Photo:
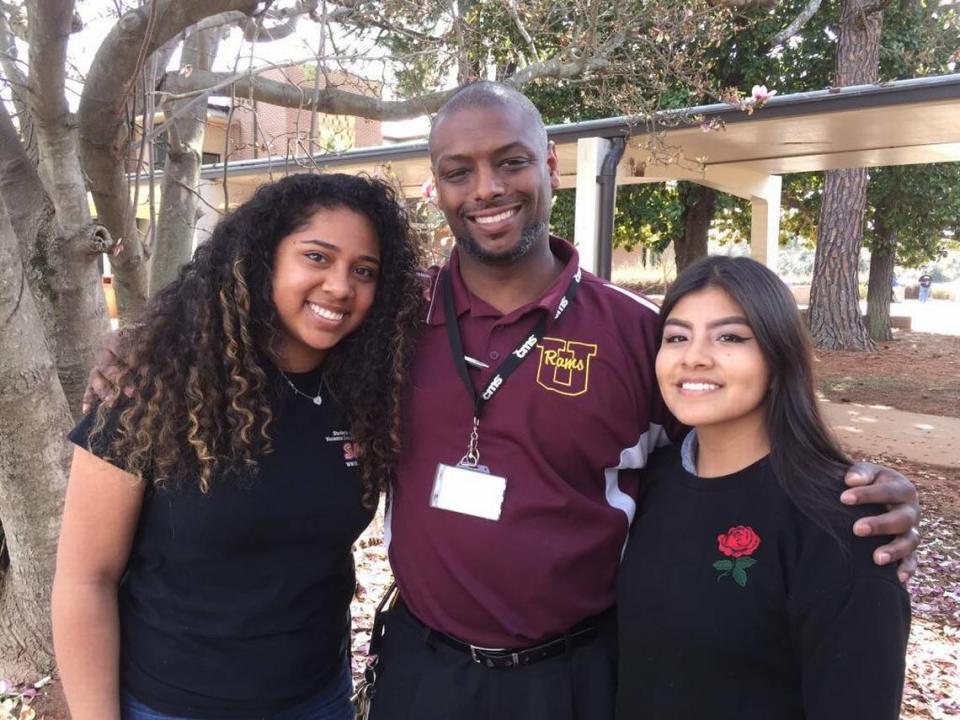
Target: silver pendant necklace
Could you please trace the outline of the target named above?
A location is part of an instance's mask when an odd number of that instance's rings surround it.
[[[323,400],[321,395],[322,383],[322,378],[315,395],[311,396],[301,391],[290,379],[282,369],[279,370],[281,374],[291,389],[297,394],[312,401],[315,405],[320,406]]]

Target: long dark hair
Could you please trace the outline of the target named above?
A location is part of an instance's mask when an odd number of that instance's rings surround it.
[[[851,513],[838,500],[844,474],[851,461],[837,443],[823,420],[815,397],[810,339],[792,294],[774,272],[753,259],[713,256],[700,259],[686,268],[667,292],[661,309],[660,334],[662,339],[664,323],[677,303],[686,295],[710,288],[721,289],[739,305],[756,339],[769,372],[770,384],[764,407],[765,428],[770,442],[769,463],[774,474],[788,496],[808,517],[840,541],[839,526]]]
[[[373,506],[392,474],[399,446],[399,403],[421,317],[421,292],[417,274],[420,254],[394,190],[380,180],[340,174],[296,174],[259,188],[252,198],[224,217],[175,279],[149,302],[141,324],[124,335],[123,354],[127,367],[117,384],[137,389],[130,401],[125,400],[108,456],[121,459],[126,471],[159,485],[173,478],[195,477],[205,493],[214,477],[227,472],[255,471],[257,456],[270,451],[271,400],[276,389],[266,373],[278,335],[279,321],[272,299],[273,258],[279,241],[303,225],[317,210],[347,208],[368,218],[380,243],[381,268],[372,308],[360,328],[331,349],[324,361],[325,384],[348,411],[354,441],[358,444],[364,502]],[[101,406],[91,437],[104,430],[111,408]]]

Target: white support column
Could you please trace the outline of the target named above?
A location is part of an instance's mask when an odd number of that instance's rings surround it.
[[[765,191],[763,196],[751,196],[751,203],[752,216],[751,221],[751,256],[776,272],[777,266],[782,180],[780,176],[772,175],[767,178]]]
[[[574,240],[579,254],[581,267],[594,273],[598,272],[598,259],[597,244],[598,240],[600,187],[596,180],[611,142],[602,138],[583,138],[578,140],[577,149],[575,222]]]

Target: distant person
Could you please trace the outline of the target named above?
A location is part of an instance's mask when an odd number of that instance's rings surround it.
[[[880,507],[843,507],[834,502],[850,462],[827,429],[817,409],[808,339],[791,293],[772,271],[750,258],[709,257],[685,269],[667,294],[661,312],[656,375],[665,404],[680,421],[694,427],[680,446],[655,452],[642,478],[638,509],[617,580],[620,662],[617,720],[769,719],[782,720],[860,718],[895,720],[899,717],[910,616],[909,597],[892,566],[876,566],[871,558],[886,537],[852,537],[847,527]]]
[[[919,278],[919,301],[924,304],[929,298],[932,286],[932,276],[925,271]]]

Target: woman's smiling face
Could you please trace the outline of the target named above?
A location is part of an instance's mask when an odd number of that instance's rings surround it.
[[[743,422],[762,422],[765,395],[769,386],[769,372],[760,348],[740,306],[724,290],[709,287],[685,296],[675,304],[665,322],[662,342],[656,361],[656,373],[664,400],[671,411],[682,423],[699,428],[712,425]]]
[[[279,352],[281,368],[293,372],[309,371],[321,363],[327,351],[360,326],[373,305],[380,268],[380,249],[375,230],[365,215],[343,207],[319,210],[302,226],[279,241],[274,258],[272,298],[281,324]]]

